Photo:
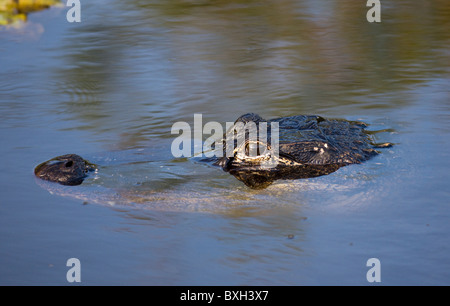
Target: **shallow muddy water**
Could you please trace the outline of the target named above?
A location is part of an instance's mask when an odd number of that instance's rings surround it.
[[[29,14],[26,25],[0,29],[0,279],[0,285],[68,285],[66,260],[77,257],[81,263],[81,285],[372,285],[366,278],[368,258],[380,259],[382,285],[450,285],[450,190],[449,186],[450,134],[450,4],[446,1],[381,3],[381,23],[367,23],[365,1],[357,4],[352,1],[268,1],[110,1],[82,2],[81,23],[68,23],[64,6]],[[175,136],[170,133],[173,123],[183,121],[193,124],[194,114],[203,114],[203,121],[231,122],[246,112],[255,112],[266,118],[305,114],[364,121],[378,142],[393,142],[396,146],[380,150],[381,154],[362,164],[344,167],[329,175],[307,180],[278,181],[264,190],[251,190],[226,172],[191,159],[173,157],[170,149]],[[65,153],[76,153],[99,165],[99,170],[79,186],[65,187],[36,180],[32,170],[39,163]]]

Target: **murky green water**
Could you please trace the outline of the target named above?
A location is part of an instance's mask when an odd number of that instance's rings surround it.
[[[74,256],[82,262],[82,284],[214,285],[255,285],[366,284],[367,260],[374,257],[381,261],[381,285],[450,284],[449,202],[450,118],[450,6],[448,1],[382,2],[382,23],[367,23],[365,1],[264,1],[119,1],[82,2],[82,23],[67,23],[65,8],[56,8],[31,14],[24,28],[0,29],[0,193],[0,284],[45,284],[66,285],[66,261]],[[313,114],[368,122],[380,142],[394,142],[397,146],[383,150],[381,155],[363,164],[345,167],[330,175],[314,179],[278,182],[264,190],[252,191],[224,171],[185,159],[176,159],[170,154],[172,124],[180,120],[193,124],[194,114],[203,114],[203,121],[231,122],[245,112],[256,112],[267,118],[300,114]],[[77,187],[52,186],[49,193],[33,176],[33,168],[42,161],[64,153],[76,153],[100,165],[100,171]]]

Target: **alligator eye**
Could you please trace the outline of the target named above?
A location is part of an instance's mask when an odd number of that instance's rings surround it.
[[[261,144],[258,142],[254,143],[246,143],[245,146],[244,151],[246,156],[249,157],[256,157],[262,155],[261,149]]]
[[[65,167],[67,167],[68,168],[73,166],[73,161],[68,161],[67,163],[66,161]]]
[[[250,145],[248,143],[245,145],[245,149],[244,152],[246,156],[249,156],[250,150]]]
[[[252,155],[255,155],[255,150],[254,145],[252,145],[249,143],[248,142],[245,146],[245,155],[249,157],[255,157],[255,156]],[[258,151],[259,151],[257,147],[256,150],[256,157],[257,155],[258,155]]]

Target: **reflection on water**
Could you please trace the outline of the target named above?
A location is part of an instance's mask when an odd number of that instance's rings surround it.
[[[0,26],[10,26],[19,27],[23,26],[27,19],[28,14],[46,9],[52,6],[62,6],[61,2],[58,0],[0,0]]]
[[[96,268],[86,272],[86,283],[123,282],[119,275],[132,275],[128,281],[139,284],[365,284],[365,259],[378,256],[384,265],[383,276],[384,283],[448,283],[448,191],[447,184],[450,95],[449,48],[450,2],[446,0],[382,2],[382,23],[367,23],[365,2],[295,1],[200,0],[110,1],[83,2],[81,23],[68,24],[63,13],[52,14],[53,9],[30,15],[30,25],[41,24],[46,28],[38,41],[19,40],[17,33],[1,32],[0,110],[1,164],[0,184],[5,187],[2,192],[0,261],[9,267],[0,266],[0,275],[10,276],[0,282],[29,283],[35,279],[20,268],[20,258],[52,282],[59,282],[59,272],[39,266],[45,257],[53,264],[64,257],[83,256]],[[307,180],[281,181],[261,191],[250,190],[225,172],[187,159],[174,159],[170,154],[172,124],[180,120],[192,124],[194,113],[203,113],[203,121],[228,122],[247,112],[256,112],[266,119],[305,113],[368,122],[378,142],[393,142],[397,144],[365,164],[348,166],[328,176]],[[45,187],[55,194],[64,194],[70,197],[49,196],[36,187],[31,168],[45,160],[65,153],[76,153],[101,166],[99,172],[77,188]],[[114,210],[96,209],[92,202],[112,206]],[[119,274],[107,265],[118,267]]]
[[[383,8],[383,22],[377,25],[369,24],[364,18],[366,8],[346,1],[340,6],[291,1],[270,1],[265,6],[237,1],[158,1],[149,3],[141,1],[124,1],[112,6],[98,18],[89,18],[67,35],[63,63],[54,76],[60,81],[56,93],[60,97],[61,107],[84,128],[112,130],[120,135],[120,140],[127,148],[152,137],[165,137],[173,122],[192,119],[192,113],[202,113],[212,120],[229,121],[246,112],[258,110],[268,117],[306,113],[316,113],[344,116],[366,114],[369,109],[373,114],[391,108],[398,108],[412,102],[404,93],[411,86],[416,86],[428,81],[437,73],[446,72],[448,60],[446,23],[450,14],[443,1],[432,1],[426,5],[386,4]],[[410,15],[420,10],[425,13],[416,21]],[[111,9],[126,12],[120,15],[109,15]]]

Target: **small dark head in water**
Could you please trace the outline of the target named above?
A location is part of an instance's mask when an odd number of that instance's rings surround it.
[[[41,179],[53,182],[56,182],[63,185],[72,185],[70,186],[80,185],[87,176],[88,172],[96,170],[96,166],[83,159],[83,158],[75,154],[69,154],[65,155],[59,156],[40,164],[35,168],[34,172],[37,177]]]

